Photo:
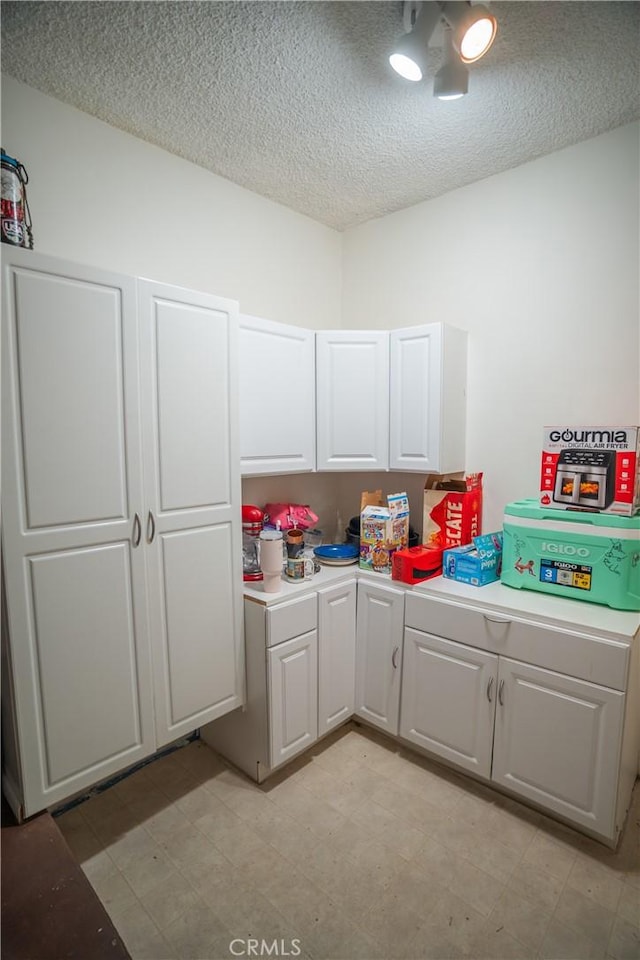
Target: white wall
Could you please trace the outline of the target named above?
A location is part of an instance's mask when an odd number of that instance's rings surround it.
[[[337,232],[93,118],[8,77],[2,77],[2,143],[6,152],[24,162],[29,175],[28,196],[34,225],[35,247],[38,251],[105,268],[203,290],[238,300],[243,312],[316,329],[340,325],[341,260],[342,238]]]
[[[343,326],[359,328],[384,328],[441,320],[469,330],[467,469],[485,471],[485,530],[500,528],[504,503],[537,494],[542,427],[549,424],[640,424],[639,293],[639,126],[635,123],[430,201],[350,230],[345,234]]]

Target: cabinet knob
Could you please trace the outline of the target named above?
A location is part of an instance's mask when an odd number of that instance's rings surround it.
[[[394,669],[397,669],[398,663],[399,646],[396,646],[393,651],[392,656],[392,662]]]
[[[503,678],[499,683],[498,692],[498,701],[501,706],[505,705],[504,704],[504,684],[505,682]]]
[[[487,687],[487,698],[490,703],[492,702],[492,693],[494,682],[494,677],[492,676],[489,681]]]
[[[132,542],[134,548],[138,547],[140,543],[141,537],[141,522],[139,514],[136,512],[134,516]]]
[[[488,614],[483,614],[485,620],[493,623],[504,624],[508,624],[512,621],[508,620],[510,619],[497,617],[486,615]]]

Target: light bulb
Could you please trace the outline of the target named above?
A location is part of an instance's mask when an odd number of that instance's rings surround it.
[[[460,45],[460,54],[462,59],[466,62],[472,62],[482,57],[491,44],[495,33],[495,22],[487,17],[477,21],[467,30],[462,39]]]
[[[397,73],[405,79],[416,82],[421,80],[423,75],[421,69],[417,63],[406,55],[394,53],[389,58],[390,65]]]

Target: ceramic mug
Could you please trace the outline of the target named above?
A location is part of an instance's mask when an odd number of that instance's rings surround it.
[[[288,558],[296,558],[301,556],[304,548],[303,531],[297,528],[293,528],[286,533],[286,549]]]
[[[315,571],[315,564],[312,558],[300,557],[288,557],[286,563],[286,576],[292,580],[299,580],[310,579],[313,575]]]

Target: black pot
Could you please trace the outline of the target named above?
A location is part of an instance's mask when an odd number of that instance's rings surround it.
[[[356,546],[359,551],[360,545],[360,531],[358,526],[358,533],[352,532],[351,528],[350,526],[345,529],[345,533],[346,543],[352,544]]]

